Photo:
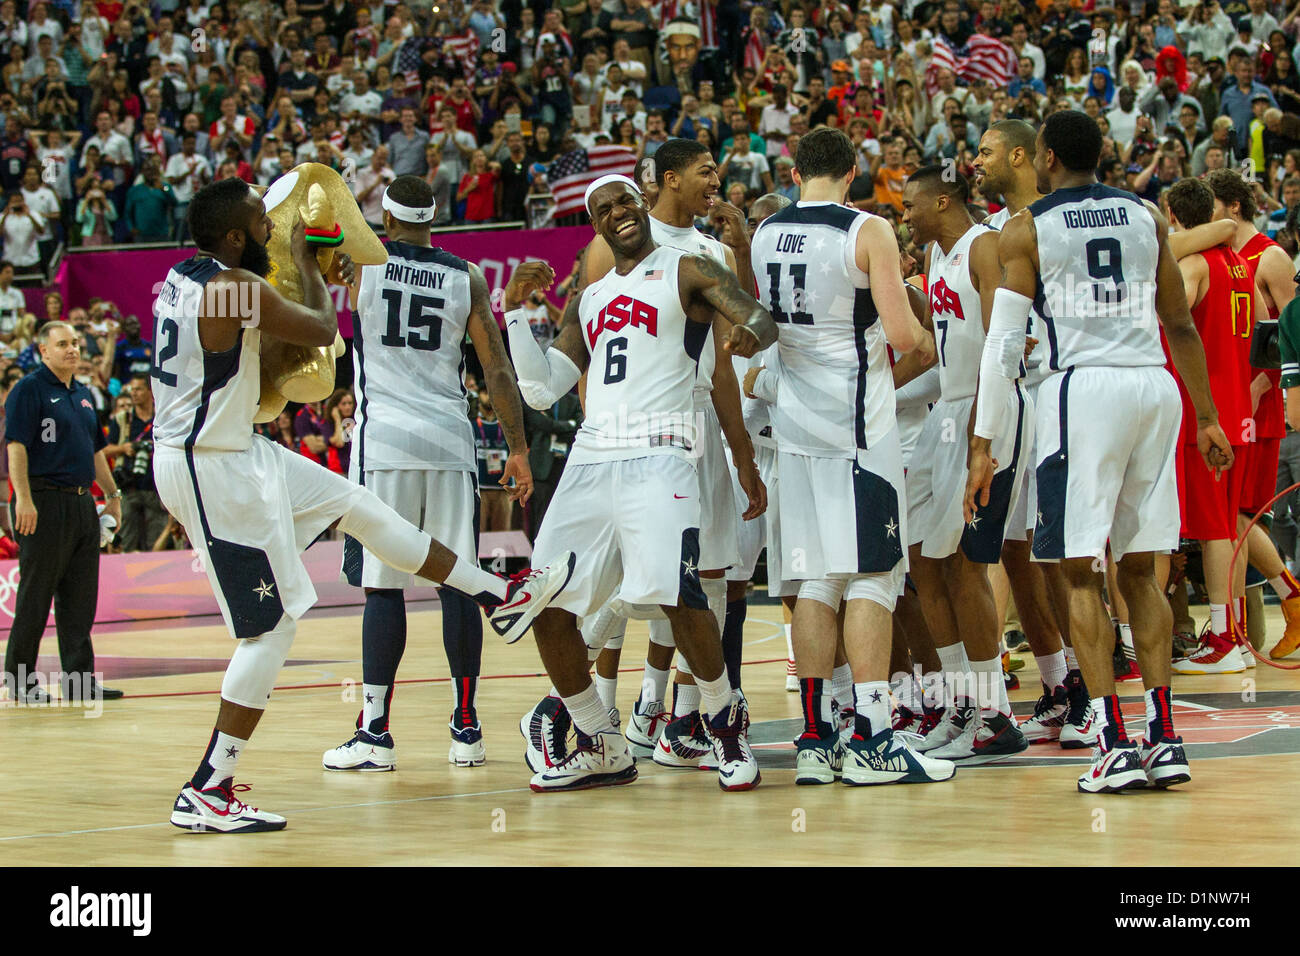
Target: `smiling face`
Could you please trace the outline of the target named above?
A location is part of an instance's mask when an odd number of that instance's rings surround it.
[[[682,206],[697,216],[704,216],[719,197],[720,182],[717,172],[717,165],[710,153],[701,151],[679,172],[668,170],[664,176],[664,187],[676,192]]]
[[[649,238],[649,212],[644,199],[638,191],[625,183],[615,182],[603,186],[595,191],[590,198],[588,207],[593,226],[615,252],[623,256],[630,256],[636,253]]]

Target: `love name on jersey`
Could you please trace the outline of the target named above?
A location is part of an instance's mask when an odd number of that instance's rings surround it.
[[[804,250],[804,244],[807,237],[805,234],[792,234],[780,233],[778,236],[775,251],[779,253],[801,254]]]
[[[657,337],[657,308],[626,295],[619,295],[602,308],[595,318],[587,323],[588,346],[593,348],[603,331],[619,332],[626,327],[640,327],[652,337]]]
[[[930,287],[930,301],[932,312],[938,314],[949,314],[960,320],[965,321],[959,294],[946,285],[946,281],[941,278]]]
[[[386,265],[385,274],[385,280],[399,283],[415,288],[443,289],[446,276],[445,272],[418,268],[410,264],[390,259]]]
[[[1082,228],[1113,227],[1129,224],[1127,209],[1123,206],[1097,209],[1067,209],[1063,211],[1063,220],[1068,228]]]

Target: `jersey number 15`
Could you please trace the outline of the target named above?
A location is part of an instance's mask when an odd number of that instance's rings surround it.
[[[436,311],[445,305],[445,299],[412,293],[404,311],[403,302],[406,295],[402,290],[389,288],[382,291],[382,297],[387,305],[387,328],[379,340],[382,345],[394,347],[408,347],[426,351],[435,351],[440,348],[443,319]],[[405,332],[403,328],[403,312],[405,312]]]

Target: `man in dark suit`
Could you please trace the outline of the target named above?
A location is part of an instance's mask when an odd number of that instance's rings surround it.
[[[529,447],[529,462],[534,480],[534,491],[528,505],[527,531],[530,541],[535,540],[545,513],[561,478],[573,439],[583,419],[581,404],[575,391],[562,396],[546,413],[524,406],[525,423]]]

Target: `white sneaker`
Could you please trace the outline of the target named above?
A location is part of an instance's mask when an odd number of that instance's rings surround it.
[[[833,700],[832,705],[832,718],[841,746],[854,734],[856,714],[855,708],[851,705],[844,706]]]
[[[976,708],[968,706],[947,706],[943,711],[938,723],[924,736],[919,744],[912,745],[912,749],[919,753],[925,753],[942,747],[957,739],[965,729],[967,723],[976,713]]]
[[[1050,692],[1045,691],[1036,703],[1033,715],[1020,724],[1020,730],[1030,744],[1055,742],[1059,740],[1069,712],[1069,700],[1065,686],[1059,686]]]
[[[833,783],[842,773],[842,751],[838,736],[826,740],[816,737],[802,736],[796,740],[795,779],[796,785],[816,785]]]
[[[1104,751],[1099,747],[1093,750],[1091,766],[1078,778],[1077,788],[1081,793],[1117,793],[1125,790],[1145,787],[1149,781],[1139,755],[1137,745],[1131,741],[1116,745],[1111,751]]]
[[[520,719],[520,731],[526,742],[525,760],[530,769],[535,773],[557,766],[569,755],[568,738],[573,725],[571,717],[559,697],[547,696]]]
[[[856,733],[844,748],[841,781],[847,785],[860,786],[900,783],[917,783],[942,782],[954,776],[957,767],[950,761],[938,759],[915,751],[905,736],[894,732],[891,727],[868,738]],[[864,733],[867,729],[864,721],[862,727]]]
[[[713,745],[703,726],[703,720],[697,711],[670,721],[657,740],[652,759],[656,764],[667,767],[701,769],[702,762],[713,757]]]
[[[958,760],[978,757],[991,758],[1008,756],[1028,749],[1029,745],[1014,718],[997,712],[985,713],[976,710],[975,717],[968,720],[960,736],[945,746],[928,752],[932,758],[944,760]]]
[[[638,697],[628,723],[626,737],[630,744],[653,749],[663,729],[671,722],[671,714],[666,710],[662,701],[651,701],[643,703],[642,697]]]
[[[199,791],[188,782],[177,796],[170,819],[172,825],[197,832],[209,831],[227,833],[258,832],[282,830],[288,824],[285,817],[247,806],[235,796],[235,792],[244,792],[250,789],[247,785],[235,785],[228,788],[220,785]]]
[[[526,569],[511,577],[508,581],[506,597],[502,603],[488,612],[488,620],[493,629],[509,644],[515,643],[526,633],[534,620],[567,585],[572,575],[576,560],[575,554],[568,550],[554,562],[541,570]]]
[[[591,738],[579,735],[577,748],[556,766],[544,769],[533,776],[529,788],[538,793],[581,790],[632,783],[637,777],[635,760],[629,750],[625,738],[616,729],[599,733]]]
[[[1190,781],[1191,777],[1181,737],[1163,739],[1153,744],[1144,740],[1139,749],[1139,757],[1148,782],[1154,787],[1162,789]]]
[[[1221,636],[1207,633],[1198,649],[1184,659],[1173,661],[1171,666],[1173,673],[1195,675],[1234,673],[1243,672],[1247,667],[1236,644]]]
[[[709,719],[702,722],[712,743],[714,763],[717,771],[719,787],[728,792],[752,790],[761,782],[758,764],[747,739],[747,708],[742,698],[736,695],[731,706]]]
[[[1238,644],[1237,649],[1246,669],[1252,669],[1257,667],[1256,658],[1250,647],[1244,644]]]
[[[389,732],[376,736],[358,728],[352,739],[339,747],[326,751],[323,755],[323,768],[332,771],[385,772],[396,770],[395,743]]]
[[[485,746],[480,726],[476,724],[471,727],[459,728],[449,723],[451,734],[451,744],[448,757],[449,763],[459,767],[474,767],[484,765],[486,761]]]

